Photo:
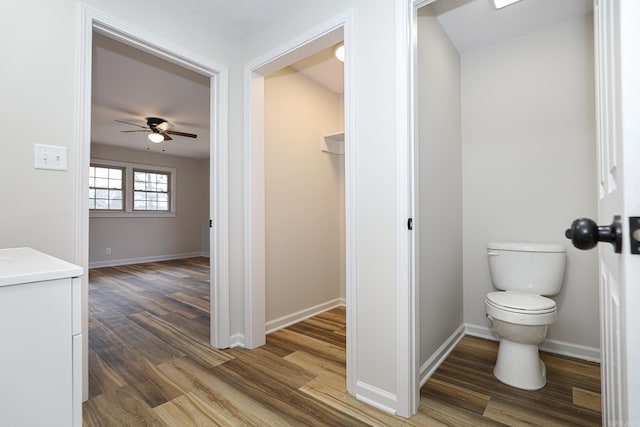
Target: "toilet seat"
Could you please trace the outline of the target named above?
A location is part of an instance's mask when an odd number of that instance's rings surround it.
[[[544,297],[540,295],[508,291],[489,292],[486,297],[488,302],[500,309],[518,313],[535,314],[542,314],[551,312],[556,310],[556,302],[549,298]]]
[[[509,323],[533,326],[548,325],[553,323],[556,319],[556,302],[550,299],[539,295],[521,293],[506,291],[488,293],[485,303],[486,307],[486,312],[489,317]]]

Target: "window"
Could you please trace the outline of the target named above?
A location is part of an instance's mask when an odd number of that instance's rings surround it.
[[[169,191],[168,184],[170,175],[167,173],[157,173],[145,171],[134,170],[134,210],[151,211],[169,211]]]
[[[89,208],[99,210],[123,210],[123,168],[95,166],[91,165],[89,175]]]
[[[174,168],[129,163],[116,161],[92,159],[89,174],[89,201],[90,217],[175,217],[175,188],[176,172]]]

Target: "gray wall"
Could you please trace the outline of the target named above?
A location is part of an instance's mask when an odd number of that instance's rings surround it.
[[[266,249],[266,318],[267,322],[340,298],[341,294],[341,230],[344,230],[344,215],[340,215],[340,196],[344,194],[344,156],[321,152],[320,145],[322,137],[342,131],[342,97],[298,73],[286,69],[265,78],[265,211]]]
[[[595,251],[585,252],[574,250],[562,234],[575,217],[596,217],[595,108],[592,16],[588,15],[553,26],[525,36],[462,55],[462,121],[464,273],[464,322],[479,327],[490,327],[484,317],[484,297],[492,288],[487,267],[486,244],[497,240],[559,242],[568,247],[568,258],[564,286],[558,297],[558,320],[549,328],[548,339],[599,349],[597,262]]]
[[[420,362],[421,366],[463,322],[462,235],[462,190],[460,57],[435,17],[427,16],[429,8],[423,8],[419,17],[418,28],[418,72],[419,78],[418,107],[419,111],[418,126],[418,198],[417,202],[418,212],[417,230],[418,235],[420,314]]]
[[[157,166],[171,167],[176,169],[176,217],[140,218],[106,217],[89,218],[89,263],[106,263],[115,261],[119,263],[154,257],[161,258],[184,254],[199,254],[208,252],[209,244],[208,228],[209,210],[209,159],[195,159],[166,155],[161,153],[133,150],[99,144],[92,144],[91,156],[96,159],[120,161]],[[105,248],[111,248],[111,254],[107,256]]]

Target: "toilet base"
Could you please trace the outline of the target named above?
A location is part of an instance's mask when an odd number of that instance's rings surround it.
[[[546,383],[546,367],[539,357],[538,349],[538,345],[524,344],[513,342],[502,338],[499,345],[498,356],[494,370],[494,374],[497,379],[506,384],[518,388],[528,390],[537,390],[543,388]]]

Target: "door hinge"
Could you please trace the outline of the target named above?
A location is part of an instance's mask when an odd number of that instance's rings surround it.
[[[209,226],[211,229],[213,225],[212,220],[211,218],[209,221]]]
[[[408,230],[413,230],[413,220],[412,218],[408,218],[407,225]]]
[[[629,217],[629,230],[630,254],[640,254],[640,217]]]

